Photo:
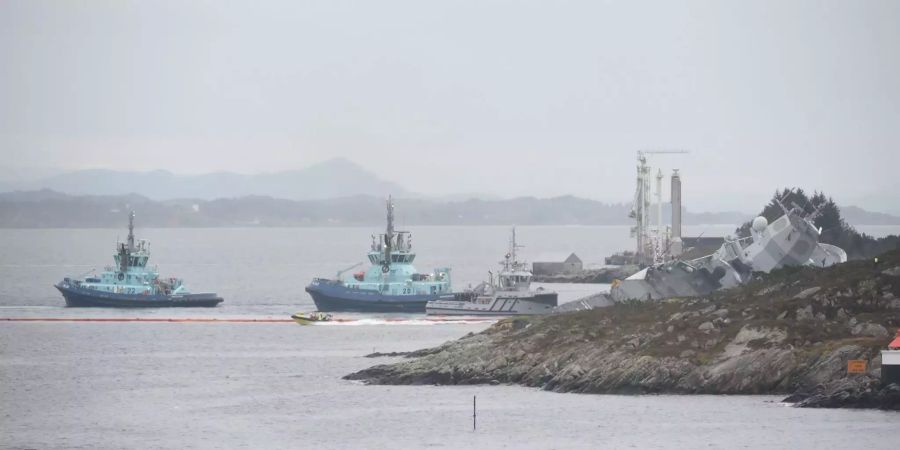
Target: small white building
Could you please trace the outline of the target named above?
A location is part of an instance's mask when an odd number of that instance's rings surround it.
[[[534,262],[533,264],[532,271],[534,275],[572,275],[581,273],[583,269],[583,265],[582,261],[575,253],[571,253],[568,258],[561,262]]]

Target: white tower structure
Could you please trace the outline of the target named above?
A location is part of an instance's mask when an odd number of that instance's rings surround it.
[[[656,238],[654,248],[654,263],[662,262],[661,258],[665,248],[662,220],[662,185],[663,175],[661,170],[658,170],[658,173],[656,177],[657,183],[656,197],[657,209],[657,221]]]
[[[651,187],[650,174],[650,168],[647,164],[645,153],[639,150],[637,154],[638,158],[636,186],[635,195],[629,217],[635,219],[635,225],[631,230],[631,235],[636,238],[636,247],[635,256],[639,264],[647,264],[652,257],[649,227],[650,227],[650,191]]]
[[[654,154],[683,154],[689,152],[680,150],[669,150],[667,151],[638,151],[637,179],[635,195],[629,217],[635,219],[635,225],[631,230],[631,235],[636,238],[636,259],[638,264],[647,265],[661,261],[667,246],[664,241],[661,215],[661,206],[662,174],[661,169],[657,175],[657,228],[656,233],[652,233],[650,224],[651,218],[651,199],[652,179],[651,168],[647,163],[647,155]]]
[[[669,252],[673,257],[677,257],[683,252],[682,231],[682,211],[681,188],[681,178],[678,169],[674,169],[671,178],[671,205],[672,209],[671,242],[669,246]]]

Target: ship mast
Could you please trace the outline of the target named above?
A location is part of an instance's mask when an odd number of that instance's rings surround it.
[[[387,204],[387,226],[384,238],[385,243],[384,248],[384,259],[382,265],[382,272],[386,274],[390,269],[390,261],[393,243],[394,233],[394,219],[393,208],[394,208],[391,195],[388,197]]]
[[[129,253],[133,253],[135,249],[134,242],[134,222],[135,214],[132,209],[129,216],[129,224],[128,245],[128,249]]]
[[[394,233],[394,206],[392,202],[392,198],[390,195],[387,201],[387,222],[386,237],[392,240]]]
[[[511,241],[511,254],[513,266],[515,266],[518,264],[517,255],[517,249],[522,247],[517,244],[516,237],[516,228],[512,226]]]
[[[515,227],[512,227],[511,240],[511,252],[513,264],[515,264],[517,260],[516,253],[517,246],[516,243],[516,231]]]
[[[513,226],[511,230],[510,247],[509,252],[504,256],[506,256],[503,262],[504,267],[506,271],[516,270],[518,265],[517,256],[517,249],[522,247],[517,244],[516,239],[516,230]]]

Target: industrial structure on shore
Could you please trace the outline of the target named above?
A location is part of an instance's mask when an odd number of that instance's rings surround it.
[[[631,212],[628,215],[636,221],[631,230],[632,237],[636,238],[636,247],[633,264],[645,265],[658,264],[679,256],[683,250],[681,222],[682,213],[681,196],[681,179],[678,169],[674,169],[671,178],[671,209],[672,219],[670,228],[664,228],[662,219],[663,215],[662,190],[664,177],[661,169],[657,170],[656,178],[655,206],[651,199],[652,191],[652,170],[647,161],[647,154],[683,154],[688,152],[681,150],[667,150],[663,151],[638,151],[637,186]],[[655,209],[656,227],[652,229],[653,209]]]

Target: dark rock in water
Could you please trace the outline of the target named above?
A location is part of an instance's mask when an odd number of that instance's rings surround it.
[[[521,330],[525,328],[530,324],[527,320],[517,319],[513,319],[511,323],[512,330],[515,331]]]
[[[780,402],[784,403],[788,403],[795,404],[800,402],[809,398],[812,394],[805,392],[797,392],[785,398]]]
[[[881,388],[861,381],[874,375],[847,378],[847,360],[865,359],[876,373],[881,351],[891,339],[876,333],[856,333],[846,317],[888,329],[900,328],[900,310],[891,307],[891,300],[900,297],[900,279],[874,273],[867,262],[852,262],[827,268],[790,268],[763,275],[749,284],[701,298],[686,298],[655,302],[628,302],[584,311],[501,320],[484,331],[418,353],[416,358],[393,364],[375,366],[345,377],[373,384],[518,384],[552,391],[590,393],[796,394],[784,400],[810,407],[862,407],[894,409],[897,401],[896,387]],[[782,311],[812,311],[814,320],[798,320]],[[900,264],[900,250],[882,256],[887,263]]]
[[[817,386],[812,393],[804,394],[795,394],[782,400],[787,403],[793,403],[795,407],[814,408],[865,408],[891,410],[900,410],[900,385],[892,384],[882,387],[878,378],[866,375],[861,375],[856,377],[848,377]]]
[[[366,358],[389,357],[393,357],[406,356],[410,354],[411,352],[376,352],[365,355]]]
[[[441,347],[435,347],[437,348],[420,349],[420,350],[401,352],[376,352],[365,355],[365,357],[369,358],[386,357],[396,357],[415,358],[424,356],[440,351]]]

